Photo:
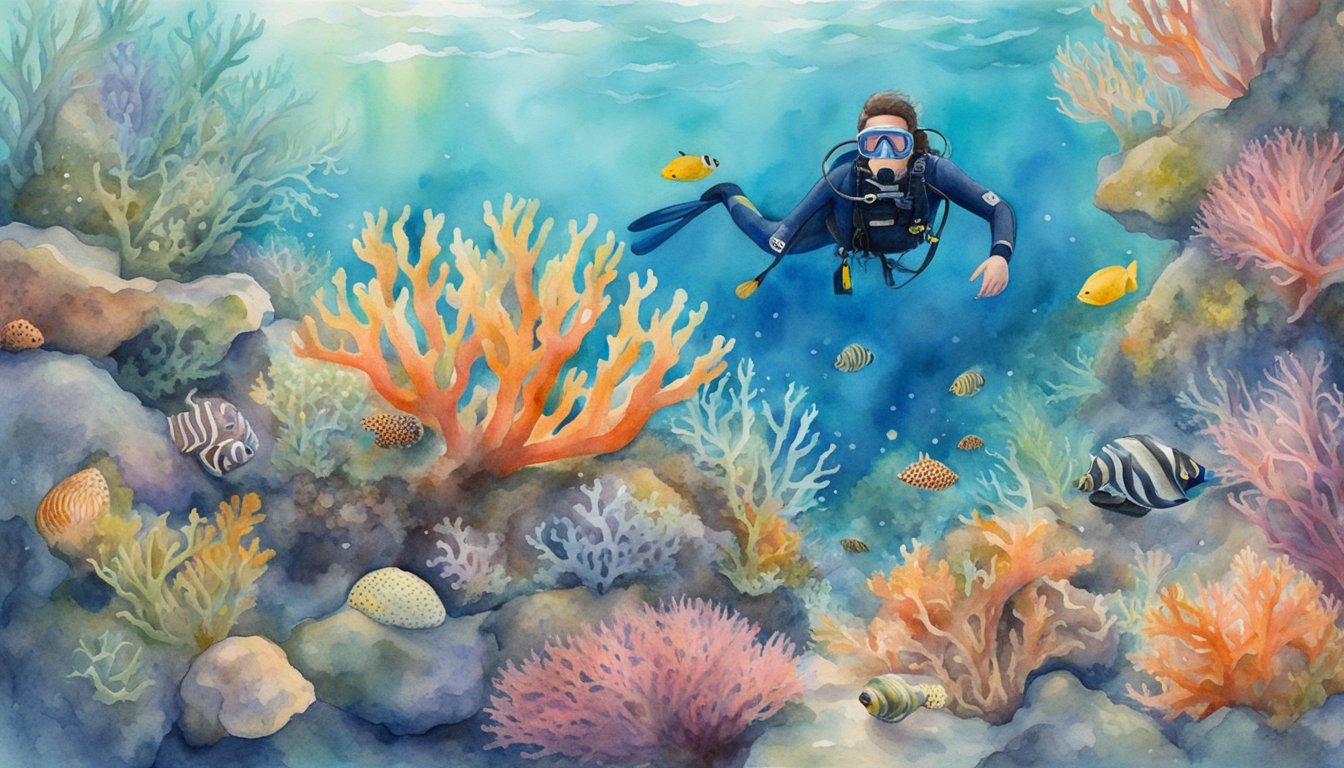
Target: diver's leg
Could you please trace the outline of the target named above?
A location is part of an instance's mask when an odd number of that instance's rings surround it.
[[[780,222],[766,219],[736,184],[724,183],[716,185],[705,192],[701,199],[718,201],[723,203],[737,227],[744,233],[760,248],[769,253],[774,253],[770,246],[770,239]]]
[[[770,252],[769,237],[779,223],[765,219],[737,185],[723,182],[708,189],[699,200],[669,206],[647,214],[637,219],[628,226],[629,231],[639,232],[652,229],[660,225],[667,226],[633,242],[630,247],[632,253],[642,255],[651,252],[700,214],[720,203],[727,208],[734,222],[745,233],[763,250]]]

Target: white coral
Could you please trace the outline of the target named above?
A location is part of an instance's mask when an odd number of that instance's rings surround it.
[[[463,592],[463,603],[470,603],[488,594],[500,594],[511,582],[501,555],[502,535],[495,533],[482,533],[463,523],[462,518],[452,519],[446,517],[432,529],[442,535],[436,546],[443,553],[426,562],[429,567],[441,566],[440,574],[453,590]]]

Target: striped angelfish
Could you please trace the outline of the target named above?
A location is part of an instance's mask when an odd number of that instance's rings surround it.
[[[192,389],[185,398],[189,410],[168,417],[170,436],[182,454],[195,454],[207,471],[218,477],[248,462],[255,454],[259,446],[258,438],[249,424],[235,405],[221,398],[209,398],[195,399],[196,390]]]
[[[985,377],[980,373],[976,371],[967,371],[957,376],[948,391],[959,397],[967,397],[975,395],[985,383]]]
[[[1211,479],[1212,473],[1186,454],[1147,435],[1129,435],[1106,443],[1091,458],[1089,469],[1076,483],[1079,490],[1090,493],[1089,501],[1097,507],[1136,517],[1146,515],[1151,509],[1165,509],[1188,502],[1192,489]]]
[[[841,350],[834,363],[834,367],[845,372],[855,372],[872,363],[875,358],[873,353],[865,347],[857,343],[851,343]]]

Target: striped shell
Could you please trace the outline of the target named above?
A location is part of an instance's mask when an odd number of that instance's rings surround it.
[[[967,451],[976,450],[982,448],[985,444],[983,439],[976,435],[972,434],[968,434],[957,443],[956,448]]]
[[[33,324],[26,320],[18,319],[6,324],[0,331],[0,348],[10,352],[16,352],[40,347],[44,342],[44,336]]]
[[[414,629],[437,627],[446,620],[446,609],[432,586],[419,577],[400,568],[388,567],[373,571],[360,578],[351,589],[347,602],[353,608],[385,625]]]
[[[945,707],[947,700],[946,690],[942,685],[930,684],[911,685],[897,674],[886,674],[869,680],[859,697],[859,701],[872,716],[884,722],[893,723],[899,722],[922,707],[937,709]]]
[[[920,453],[917,461],[909,465],[898,475],[898,479],[913,486],[928,490],[943,490],[949,487],[957,481],[958,477],[955,472],[939,461],[932,459],[926,454]]]
[[[375,434],[375,442],[378,447],[390,448],[408,447],[418,442],[424,435],[423,425],[414,417],[403,414],[380,414],[361,419],[360,426]]]
[[[35,515],[35,524],[38,531],[51,546],[60,543],[76,543],[91,531],[93,521],[110,510],[110,492],[106,480],[97,469],[86,469],[68,477],[52,488],[40,502]]]
[[[967,371],[957,377],[949,388],[950,392],[959,397],[967,397],[975,395],[985,383],[985,377],[977,371]]]

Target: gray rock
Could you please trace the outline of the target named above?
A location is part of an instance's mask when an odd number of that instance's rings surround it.
[[[1126,705],[1113,702],[1103,693],[1087,689],[1071,673],[1060,671],[1047,674],[1033,681],[1028,689],[1024,703],[1010,723],[995,729],[993,737],[999,748],[979,764],[983,768],[1015,768],[1019,766],[1055,766],[1069,768],[1084,765],[1094,768],[1182,768],[1191,765],[1181,750],[1167,740],[1155,722],[1145,714]]]
[[[166,323],[179,330],[196,331],[207,353],[218,362],[238,335],[257,330],[273,311],[270,297],[252,277],[241,274],[207,276],[188,283],[143,278],[121,279],[104,249],[84,245],[64,229],[38,230],[20,224],[0,228],[0,304],[6,315],[5,322],[17,316],[29,320],[44,334],[47,348],[99,357],[106,356],[159,323]]]
[[[1344,736],[1344,697],[1336,696],[1328,700],[1326,706],[1309,712],[1290,726],[1281,730],[1270,726],[1262,715],[1253,710],[1241,707],[1219,710],[1203,720],[1191,722],[1180,731],[1178,739],[1196,768],[1215,768],[1232,765],[1344,766],[1344,751],[1341,747],[1341,740]]]
[[[383,625],[348,607],[320,620],[302,622],[283,646],[295,666],[314,684],[318,699],[374,723],[380,723],[398,735],[421,734],[438,725],[457,723],[472,717],[484,706],[487,684],[484,661],[488,650],[493,650],[494,638],[479,632],[483,617],[450,618],[442,625],[429,629],[405,629]]]
[[[0,444],[20,447],[0,452],[0,492],[6,503],[0,505],[0,520],[21,515],[30,522],[39,501],[55,484],[79,469],[79,464],[92,452],[103,451],[119,464],[126,483],[134,493],[136,501],[163,511],[186,511],[194,504],[204,510],[213,509],[220,497],[196,459],[180,454],[170,440],[164,414],[144,406],[133,396],[120,389],[109,374],[84,357],[45,350],[32,350],[20,355],[0,355],[0,381],[4,382],[5,397],[0,398]],[[259,470],[249,464],[230,474],[230,478]]]
[[[288,661],[281,648],[265,638],[254,637],[228,637],[212,646],[195,659],[179,687],[183,708],[180,724],[186,743],[196,746],[212,744],[227,736],[254,739],[266,737],[279,731],[296,715],[305,711],[315,701],[314,688]]]
[[[0,629],[6,625],[12,612],[20,605],[39,606],[45,603],[51,594],[69,573],[69,566],[53,555],[39,534],[24,519],[12,518],[0,523]]]

